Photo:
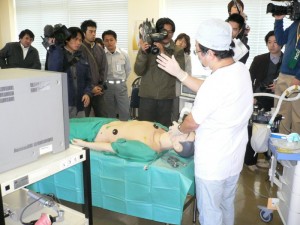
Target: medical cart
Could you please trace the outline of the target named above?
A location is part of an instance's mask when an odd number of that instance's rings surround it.
[[[273,145],[271,140],[269,143],[269,147],[273,155],[272,158],[271,168],[269,170],[270,181],[278,186],[277,197],[276,199],[273,199],[274,205],[277,210],[284,225],[295,225],[299,224],[300,218],[300,158],[300,150],[294,151],[294,153],[290,153],[282,151],[278,148]],[[261,219],[265,222],[270,222],[273,217],[272,212],[265,208],[265,209],[261,208],[260,215]],[[281,174],[276,171],[277,165],[277,161],[284,167]],[[276,134],[272,134],[270,140],[275,137],[276,138],[281,138]]]

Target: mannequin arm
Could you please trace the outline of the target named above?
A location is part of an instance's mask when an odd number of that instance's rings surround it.
[[[75,139],[71,140],[71,143],[78,146],[86,147],[90,149],[101,151],[103,151],[115,153],[111,145],[111,143],[101,142],[87,142],[80,139]]]

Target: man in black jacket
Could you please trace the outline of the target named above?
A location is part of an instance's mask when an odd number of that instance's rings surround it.
[[[274,93],[275,83],[274,85],[274,80],[276,80],[279,74],[283,54],[281,50],[281,46],[277,44],[275,36],[274,31],[270,31],[265,37],[265,41],[269,52],[264,54],[259,55],[255,57],[250,67],[251,79],[253,83],[253,91],[256,93],[265,92]],[[274,99],[270,97],[258,97],[256,98],[259,108],[263,108],[267,111],[270,111],[273,106],[274,108]]]
[[[264,54],[259,55],[255,57],[250,67],[251,78],[253,85],[253,91],[256,93],[266,92],[270,93],[274,93],[275,85],[275,81],[279,75],[283,54],[281,50],[282,46],[278,45],[275,38],[274,31],[270,31],[265,37],[265,41],[269,52]],[[258,162],[258,156],[251,147],[250,140],[247,144],[245,158],[245,163],[252,172],[258,169],[257,167],[268,168],[270,164],[264,160]],[[261,110],[263,107],[266,111],[270,111],[273,106],[274,108],[274,98],[268,97],[256,97],[255,102]],[[252,126],[248,126],[249,141],[252,135]],[[267,160],[268,159],[269,155],[266,155]]]
[[[41,69],[41,63],[39,58],[39,54],[37,50],[37,49],[32,46],[31,45],[34,40],[34,35],[32,31],[28,29],[24,29],[19,35],[19,42],[11,42],[6,44],[5,47],[0,50],[0,68],[4,69],[7,68],[22,68]]]

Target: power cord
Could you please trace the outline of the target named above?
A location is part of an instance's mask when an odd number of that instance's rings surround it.
[[[54,209],[57,213],[57,216],[54,217],[50,215],[48,215],[52,225],[52,223],[62,221],[64,216],[64,212],[63,210],[59,210],[57,202],[59,202],[58,198],[53,194],[41,195],[37,193],[34,193],[30,191],[28,191],[28,195],[35,199],[34,200],[34,201],[27,205],[22,211],[20,217],[20,222],[24,225],[35,225],[35,223],[39,220],[33,220],[29,222],[24,222],[23,220],[23,216],[26,210],[35,203],[39,201],[42,204],[49,207]]]
[[[32,202],[25,207],[22,211],[20,217],[20,222],[24,225],[34,225],[37,221],[38,220],[34,220],[29,222],[24,222],[23,219],[24,212],[31,206],[35,203],[42,199],[42,197],[41,197],[37,199]]]

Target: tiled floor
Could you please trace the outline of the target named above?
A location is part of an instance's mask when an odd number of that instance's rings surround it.
[[[259,171],[255,172],[250,171],[247,167],[244,167],[240,177],[235,204],[236,210],[236,214],[235,225],[265,225],[265,223],[260,219],[258,205],[266,206],[268,197],[276,197],[276,190],[275,186],[271,187],[267,177],[268,169],[259,169]],[[129,216],[94,207],[93,211],[94,219],[94,225],[162,225],[163,223],[156,222]],[[194,223],[192,221],[193,209],[192,205],[186,209],[183,216],[182,225],[191,225]],[[273,220],[267,224],[270,225],[283,225],[277,211],[274,211],[273,216]],[[199,225],[199,222],[197,221],[196,225]]]

